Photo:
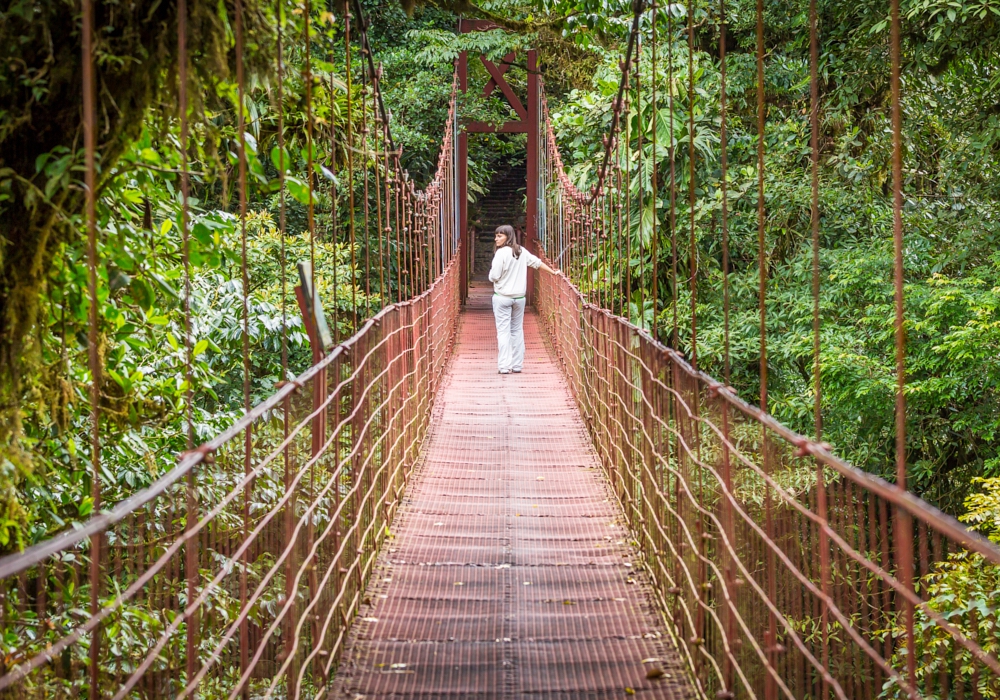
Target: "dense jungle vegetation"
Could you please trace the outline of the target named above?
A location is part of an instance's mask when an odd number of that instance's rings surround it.
[[[907,0],[903,1],[903,81],[910,488],[1000,542],[1000,48],[1000,3],[995,0]],[[91,514],[87,340],[89,304],[82,188],[80,9],[67,0],[11,0],[0,14],[0,406],[0,547],[9,552],[46,538]],[[186,444],[181,242],[174,2],[97,3],[100,342],[104,504],[114,503],[169,470]],[[279,223],[284,199],[289,261],[315,256],[322,298],[336,338],[348,337],[359,322],[405,292],[388,273],[383,289],[373,268],[351,269],[350,260],[378,247],[378,227],[362,226],[353,250],[348,239],[345,130],[377,135],[375,109],[355,44],[349,107],[342,4],[310,6],[315,220],[313,239],[308,227],[308,127],[304,41],[306,4],[245,1],[249,185],[248,252],[252,402],[264,399],[281,379],[281,336],[287,330],[292,375],[309,366],[309,347],[291,291],[282,292]],[[822,356],[824,439],[853,464],[888,478],[893,472],[892,267],[887,3],[820,0]],[[552,118],[570,174],[583,190],[593,182],[608,129],[631,12],[629,4],[594,0],[385,3],[366,0],[372,46],[402,163],[419,187],[434,173],[451,91],[454,58],[463,48],[498,58],[513,49],[537,45]],[[677,179],[676,222],[687,222],[687,117],[695,118],[698,355],[702,369],[720,377],[724,347],[719,220],[719,6],[701,1],[658,7],[657,66],[653,76],[651,11],[643,18],[642,91],[630,90],[630,143],[623,164],[632,191],[632,260],[620,250],[610,273],[594,264],[586,271],[594,284],[632,268],[631,320],[668,329],[673,322],[669,295],[653,310],[637,287],[649,283],[652,222],[657,217],[659,271],[669,270],[669,144],[673,138]],[[233,3],[191,0],[192,264],[194,439],[198,443],[229,425],[243,411],[242,305]],[[771,413],[804,435],[813,432],[807,2],[766,1],[766,187]],[[732,314],[730,333],[732,384],[751,402],[758,389],[754,3],[726,2]],[[523,155],[523,140],[483,135],[470,139],[470,196],[484,193],[494,172]],[[995,572],[958,560],[936,584],[942,597],[961,589],[969,606],[995,603]],[[463,116],[499,121],[507,107],[471,96],[460,100]],[[509,30],[456,36],[457,13],[494,20]],[[694,9],[694,92],[688,93],[687,17]],[[651,79],[657,83],[657,152],[651,147]],[[687,231],[679,227],[681,273],[688,274]],[[691,321],[681,312],[679,350],[688,349]],[[284,36],[283,73],[276,73],[278,27]],[[687,285],[680,285],[677,307],[689,308]],[[285,164],[286,197],[278,191],[278,168]],[[353,193],[361,203],[368,183],[356,180]],[[278,149],[280,87],[284,148]],[[651,193],[651,162],[662,176]],[[523,73],[510,72],[516,89],[523,89]]]
[[[964,499],[975,479],[996,477],[1000,459],[997,349],[998,345],[997,166],[1000,80],[995,63],[999,5],[905,3],[903,87],[906,302],[908,345],[908,456],[910,487],[949,512],[962,513]],[[820,3],[820,113],[821,359],[824,437],[854,464],[890,479],[894,471],[891,196],[887,9],[880,4]],[[767,4],[765,79],[767,98],[765,188],[767,227],[770,412],[806,435],[813,433],[812,393],[808,21],[807,5]],[[729,182],[732,306],[730,345],[733,384],[750,400],[758,393],[759,324],[758,299],[755,30],[752,6],[728,3],[727,75],[729,108]],[[650,190],[652,104],[646,87],[631,115],[633,134],[643,131],[645,174],[633,174],[633,235],[647,247],[654,215],[659,217],[660,271],[670,267],[668,171],[670,130],[673,123],[680,276],[688,277],[688,248],[688,53],[686,8],[675,5],[661,14],[658,51],[657,154],[660,189],[655,210]],[[694,99],[697,198],[695,202],[698,272],[698,355],[702,368],[721,378],[723,358],[719,84],[717,7],[695,8]],[[617,52],[604,55],[592,88],[572,91],[554,119],[566,152],[576,160],[572,173],[584,187],[593,179],[601,144],[592,137],[608,121],[618,73]],[[664,276],[659,285],[669,296],[658,309],[640,308],[641,294],[632,296],[632,318],[670,330],[673,320],[669,283]],[[681,349],[690,345],[690,291],[683,281],[678,292]],[[645,85],[653,78],[648,36],[640,72]],[[631,261],[635,277],[650,275],[648,255]],[[591,270],[594,281],[609,278],[605,270]]]
[[[2,305],[0,380],[0,548],[16,549],[41,539],[90,514],[88,311],[85,223],[82,216],[79,9],[72,3],[14,2],[3,13],[4,63],[0,117],[0,298]],[[173,4],[137,3],[125,13],[98,5],[98,145],[100,165],[98,211],[102,442],[101,480],[104,504],[112,504],[169,470],[186,443],[184,423],[183,273],[180,240],[179,149]],[[281,328],[287,329],[291,375],[308,367],[311,355],[292,289],[297,282],[295,262],[315,256],[317,283],[336,339],[348,338],[360,322],[409,290],[390,269],[382,290],[371,256],[379,236],[373,208],[360,224],[364,194],[376,187],[367,162],[368,180],[354,183],[358,226],[355,259],[369,261],[370,270],[351,269],[345,147],[337,145],[348,120],[343,7],[313,7],[311,35],[315,237],[308,230],[307,143],[303,5],[290,3],[279,19],[285,42],[281,80],[284,156],[278,150],[277,16],[273,7],[250,2],[245,6],[247,87],[245,106],[249,185],[248,251],[252,404],[268,396],[281,378]],[[196,445],[232,422],[243,410],[242,321],[241,237],[237,189],[237,96],[232,5],[192,4],[192,61],[191,236],[194,441]],[[371,41],[383,74],[382,90],[402,164],[420,187],[434,173],[452,86],[451,59],[421,58],[419,52],[455,28],[454,13],[427,7],[411,18],[396,4],[370,4]],[[371,85],[364,82],[362,55],[354,45],[351,119],[356,135],[370,129],[364,145],[374,152],[379,132]],[[479,191],[510,146],[495,139],[478,139],[469,158],[471,186]],[[280,256],[278,166],[285,163],[285,211],[288,278],[283,310]],[[495,34],[477,41],[475,49],[505,52],[520,40]]]
[[[1000,5],[989,2],[952,3],[918,0],[903,7],[909,442],[911,488],[955,515],[978,479],[1000,476],[997,209]],[[0,137],[2,407],[2,547],[22,547],[88,514],[86,317],[88,308],[81,213],[80,70],[78,13],[70,3],[13,2],[3,15],[5,66]],[[167,470],[184,440],[177,410],[181,402],[177,139],[171,7],[133,3],[129,12],[99,14],[100,144],[101,349],[108,458],[103,468],[111,502]],[[821,3],[821,108],[822,368],[825,438],[855,465],[889,476],[893,457],[888,94],[886,10],[877,3]],[[518,46],[538,45],[553,121],[573,178],[584,188],[594,177],[618,76],[631,8],[591,1],[530,4],[488,3],[477,11],[513,30],[456,37],[456,8],[369,3],[373,49],[383,69],[383,91],[404,165],[419,185],[434,172],[456,52],[469,47],[496,57]],[[231,7],[195,3],[195,186],[194,265],[196,437],[205,439],[241,411],[241,327],[228,311],[241,297],[235,191],[235,83]],[[807,6],[803,3],[766,4],[767,164],[771,411],[807,435],[811,430]],[[282,322],[289,326],[293,369],[307,364],[306,342],[297,313],[281,316],[277,249],[275,9],[249,2],[246,100],[250,165],[250,269],[253,400],[266,396],[280,378],[276,355]],[[687,7],[659,9],[657,84],[659,194],[648,196],[652,157],[650,90],[631,91],[629,167],[633,192],[633,320],[670,328],[672,300],[640,310],[639,284],[649,284],[651,217],[659,217],[660,271],[669,269],[668,130],[674,123],[677,222],[687,221]],[[738,1],[727,5],[730,187],[732,258],[731,382],[751,401],[756,392],[758,358],[753,7]],[[696,3],[694,57],[699,355],[704,369],[721,376],[723,345],[721,305],[718,7]],[[395,293],[350,277],[345,229],[332,214],[329,183],[346,157],[335,145],[320,149],[315,185],[320,281],[337,336],[349,336],[359,293],[365,317]],[[302,6],[286,14],[283,86],[291,260],[307,246]],[[335,140],[346,118],[342,7],[312,7],[315,123]],[[517,138],[476,136],[472,143],[471,196],[483,192],[496,166],[524,155]],[[358,56],[353,65],[356,124],[376,118],[371,101],[358,109],[365,86]],[[651,13],[644,15],[641,77],[651,79]],[[465,100],[466,115],[502,114],[504,106]],[[680,347],[685,348],[690,319],[681,313]],[[636,150],[640,130],[645,132],[642,175]],[[682,273],[689,258],[682,229],[679,257]],[[346,199],[342,186],[335,204],[344,222]],[[678,308],[688,308],[686,286],[680,285]],[[609,279],[609,272],[589,269],[595,280]]]
[[[1000,475],[997,170],[1000,103],[998,4],[921,1],[904,5],[904,86],[909,442],[912,488],[956,515],[976,480]],[[0,132],[2,416],[3,547],[23,546],[88,513],[86,318],[88,306],[81,216],[78,25],[55,20],[67,3],[13,2],[3,14],[5,66]],[[101,346],[108,460],[103,469],[112,502],[167,469],[184,439],[176,413],[183,396],[177,341],[180,333],[176,99],[170,7],[134,4],[132,16],[107,12],[97,51],[103,95],[100,106]],[[889,476],[893,457],[887,24],[885,8],[875,3],[821,3],[821,109],[822,367],[825,438],[857,466]],[[456,37],[454,7],[425,6],[408,15],[396,4],[370,5],[373,48],[383,69],[383,90],[404,165],[419,184],[433,173],[457,50],[470,47],[495,57],[520,46],[538,44],[553,120],[573,177],[583,188],[595,177],[629,19],[629,7],[569,1],[532,6],[490,2],[478,12],[514,30]],[[196,3],[195,185],[194,264],[197,439],[206,438],[239,412],[241,328],[229,313],[241,295],[235,192],[235,84],[231,7]],[[767,6],[767,190],[772,413],[804,434],[811,431],[807,5],[770,2]],[[246,8],[250,81],[246,99],[251,179],[250,256],[254,401],[263,398],[279,379],[275,356],[281,325],[279,271],[275,265],[277,199],[275,9],[251,3]],[[733,311],[731,337],[733,384],[752,401],[758,376],[753,7],[737,1],[728,5],[729,138]],[[686,6],[660,8],[657,64],[660,193],[649,195],[651,100],[648,87],[631,96],[632,230],[634,279],[648,279],[651,217],[659,216],[661,271],[669,267],[668,135],[672,104],[678,193],[687,192]],[[695,86],[699,355],[706,370],[721,376],[718,7],[696,3]],[[350,280],[345,232],[331,214],[329,182],[346,157],[335,145],[318,148],[316,226],[322,280],[339,280],[323,296],[342,338],[351,332],[350,304],[361,294],[364,316],[382,306],[382,294],[361,278]],[[291,260],[306,246],[305,126],[301,10],[299,6],[283,18],[286,44],[283,86]],[[314,119],[323,133],[342,131],[346,117],[342,8],[316,6],[313,11]],[[524,156],[517,138],[476,136],[472,143],[471,196],[483,191],[496,164]],[[300,319],[291,312],[292,367],[300,370],[308,360]],[[650,13],[646,13],[640,74],[647,86],[651,76]],[[502,113],[504,106],[469,100],[465,113]],[[631,315],[649,326],[654,312],[634,296]],[[355,105],[365,88],[359,56],[354,58]],[[671,326],[669,297],[655,310],[661,329]],[[638,131],[645,131],[644,173],[638,174]],[[676,196],[676,222],[687,221],[687,197]],[[370,100],[352,118],[375,122]],[[691,320],[680,314],[682,349]],[[346,198],[341,187],[336,204],[344,222]],[[681,284],[679,309],[690,302]]]
[[[912,0],[903,5],[909,440],[910,487],[947,511],[958,515],[977,479],[1000,477],[997,169],[1000,110],[1000,6],[991,1]],[[22,547],[88,514],[86,283],[82,226],[79,25],[61,20],[72,3],[13,1],[2,15],[5,72],[0,77],[0,304],[1,546]],[[102,386],[109,457],[103,468],[110,503],[168,469],[184,438],[177,415],[184,390],[177,344],[180,333],[176,86],[172,5],[135,3],[124,13],[99,6],[100,294]],[[887,10],[879,3],[820,3],[821,147],[822,380],[825,438],[855,465],[889,477],[893,460]],[[573,178],[584,188],[595,176],[630,18],[627,5],[564,0],[534,4],[491,2],[478,7],[367,5],[384,95],[404,165],[419,185],[433,172],[451,85],[452,60],[463,47],[498,57],[517,47],[537,44],[554,124]],[[227,312],[241,298],[235,185],[236,129],[232,6],[193,3],[194,138],[195,249],[196,439],[206,438],[239,414],[241,324]],[[807,4],[766,3],[767,174],[771,412],[800,432],[811,433]],[[245,7],[247,31],[251,326],[253,399],[260,400],[280,378],[275,354],[281,327],[279,270],[271,262],[278,243],[276,9],[252,2]],[[678,194],[687,189],[687,5],[659,8],[657,102],[659,193],[651,195],[651,12],[643,15],[642,92],[632,86],[628,164],[632,191],[633,278],[649,285],[651,217],[658,216],[660,271],[669,263],[668,135],[672,105]],[[349,336],[359,293],[364,317],[397,292],[371,285],[372,269],[349,278],[344,186],[331,209],[330,191],[347,158],[335,143],[346,119],[342,6],[312,6],[313,104],[317,135],[316,230],[325,301],[339,337]],[[756,190],[753,6],[727,2],[733,316],[731,332],[732,382],[749,401],[757,392]],[[722,375],[718,6],[695,2],[694,86],[699,352],[703,369]],[[281,20],[285,36],[283,95],[290,260],[307,246],[302,6],[291,4]],[[524,156],[517,137],[472,137],[471,197],[483,192],[496,166]],[[358,53],[352,66],[356,130],[376,117]],[[511,29],[456,37],[456,10],[492,19]],[[298,315],[288,313],[293,369],[301,370],[309,358]],[[506,106],[469,98],[464,115],[499,119]],[[633,289],[632,319],[650,325],[654,312]],[[672,325],[670,298],[655,311],[660,328]],[[676,196],[676,222],[687,221],[687,196]],[[639,131],[644,131],[643,174],[638,173]],[[691,321],[681,313],[681,349]],[[687,308],[686,285],[680,285],[678,307]],[[523,89],[523,72],[511,71],[516,89]],[[689,259],[680,234],[682,275]],[[375,247],[375,231],[356,244]]]

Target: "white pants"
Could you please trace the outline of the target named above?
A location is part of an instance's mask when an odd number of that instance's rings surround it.
[[[525,347],[523,331],[523,321],[525,305],[525,298],[516,299],[495,294],[492,298],[497,331],[498,351],[498,371],[521,370],[523,366]]]

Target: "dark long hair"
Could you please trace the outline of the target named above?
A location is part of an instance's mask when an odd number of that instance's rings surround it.
[[[495,231],[495,233],[505,234],[505,243],[497,247],[495,244],[495,253],[501,248],[507,246],[511,247],[515,259],[519,258],[521,251],[521,247],[517,240],[517,234],[514,228],[509,225],[500,225]]]

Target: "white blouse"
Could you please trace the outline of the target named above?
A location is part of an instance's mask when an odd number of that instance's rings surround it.
[[[504,246],[495,252],[489,276],[489,280],[494,283],[494,292],[499,295],[513,298],[525,296],[527,288],[527,267],[538,269],[541,264],[541,260],[522,247],[519,258],[514,258],[513,249],[509,246]]]

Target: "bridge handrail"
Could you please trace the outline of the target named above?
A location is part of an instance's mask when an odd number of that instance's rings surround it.
[[[796,433],[703,371],[696,370],[681,353],[655,340],[649,332],[587,299],[565,274],[540,279],[537,300],[543,324],[563,363],[563,368],[633,532],[645,555],[682,652],[703,691],[731,693],[736,686],[767,694],[757,683],[767,678],[792,698],[809,689],[792,681],[782,637],[838,698],[866,697],[829,662],[836,645],[846,654],[853,645],[866,659],[867,678],[895,684],[902,695],[919,699],[934,680],[911,686],[905,668],[906,640],[885,640],[869,631],[877,627],[890,631],[900,622],[891,611],[901,600],[915,607],[952,646],[994,679],[1000,678],[1000,661],[974,636],[930,602],[925,585],[910,589],[897,576],[899,560],[895,518],[912,518],[912,551],[922,552],[914,567],[918,579],[942,571],[934,563],[947,560],[947,552],[971,552],[993,565],[1000,565],[1000,548],[915,495],[840,459],[828,446]],[[741,419],[759,425],[765,440],[782,441],[795,450],[792,460],[813,459],[818,477],[804,493],[790,493],[729,436]],[[768,592],[766,581],[781,580],[780,591],[799,590],[802,600],[814,599],[828,617],[823,645],[794,632],[808,606],[782,607],[787,601]],[[752,470],[776,500],[757,505],[742,503],[728,475],[732,456],[734,465]],[[863,585],[877,590],[862,596],[867,604],[878,598],[878,609],[864,612],[838,588],[838,580],[867,580]],[[784,530],[770,537],[756,521],[774,516],[771,509],[783,503]],[[763,608],[746,608],[746,597],[733,583],[733,570],[748,580]],[[691,483],[684,469],[695,469],[716,481],[706,501],[695,495],[705,484]],[[733,645],[745,641],[757,652],[755,662],[739,655]],[[835,502],[814,513],[819,490]],[[698,512],[697,522],[685,523],[685,507]],[[767,629],[768,615],[785,630]],[[769,559],[770,574],[753,568]],[[827,550],[830,561],[818,562],[818,550]],[[700,546],[696,531],[709,537],[708,544]],[[684,495],[659,485],[672,482]],[[862,533],[867,523],[870,538],[866,547]],[[847,639],[831,643],[838,629]],[[670,568],[684,569],[684,575],[670,574]],[[828,483],[820,479],[824,470],[829,469]],[[750,529],[740,537],[737,524]],[[707,652],[712,663],[697,660]],[[756,538],[758,550],[747,549]],[[869,514],[858,515],[863,503]],[[639,446],[628,435],[635,431]]]
[[[205,462],[224,445],[242,433],[257,420],[280,405],[287,398],[301,389],[318,374],[351,348],[387,315],[395,310],[408,307],[418,303],[433,292],[441,284],[454,262],[450,261],[445,273],[438,277],[431,287],[412,299],[389,304],[365,322],[355,334],[332,349],[327,355],[296,378],[286,382],[275,392],[222,432],[193,450],[179,455],[178,465],[157,479],[149,486],[121,501],[112,508],[100,511],[78,526],[16,552],[0,557],[0,580],[15,575],[57,553],[71,548],[117,523],[131,513],[166,492],[169,487],[181,481],[191,470]]]
[[[653,338],[651,333],[612,311],[589,302],[564,272],[557,275],[578,298],[582,308],[602,315],[624,326],[650,344],[667,357],[690,377],[701,381],[708,390],[748,417],[762,424],[800,450],[807,453],[852,481],[903,508],[911,515],[922,520],[932,528],[1000,566],[1000,546],[964,525],[954,517],[947,514],[909,491],[902,489],[878,476],[854,466],[832,453],[829,445],[815,441],[792,430],[764,411],[741,398],[732,387],[728,387],[704,371],[694,369],[683,354]],[[548,264],[553,264],[540,249],[536,253]]]
[[[627,319],[588,301],[565,275],[561,275],[579,297],[583,308],[601,314],[626,327],[665,355],[690,377],[699,380],[710,391],[749,418],[762,424],[794,446],[856,483],[904,509],[911,515],[922,520],[934,529],[1000,566],[1000,547],[987,538],[965,526],[953,516],[949,515],[907,490],[902,489],[878,476],[858,468],[833,454],[829,445],[815,441],[792,430],[758,407],[739,397],[734,388],[726,386],[704,371],[694,369],[683,354],[653,338],[648,329],[642,329]]]

